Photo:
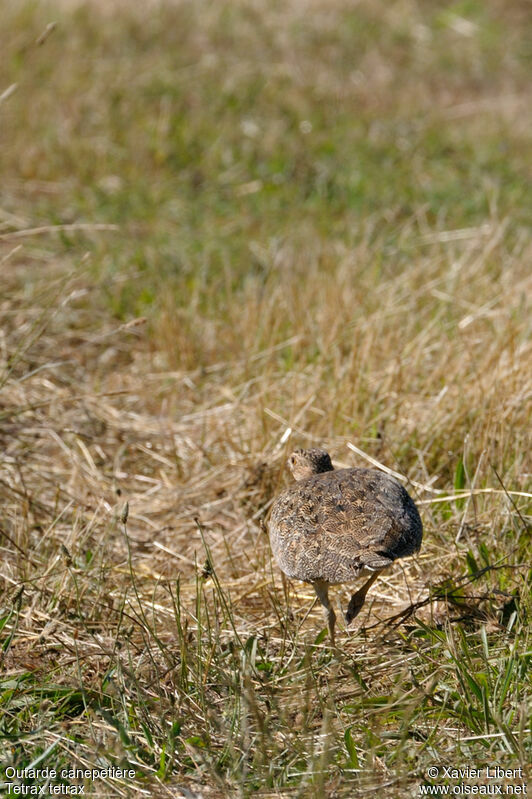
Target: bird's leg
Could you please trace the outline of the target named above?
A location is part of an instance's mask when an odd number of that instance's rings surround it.
[[[289,584],[287,578],[283,572],[281,572],[281,577],[284,597],[285,601],[286,609],[286,613],[287,617],[291,620],[293,619],[293,613],[290,606],[290,599]]]
[[[380,573],[379,571],[375,571],[361,588],[354,594],[352,596],[349,603],[345,617],[347,624],[348,624],[358,615],[364,604],[367,592]]]
[[[312,583],[315,590],[316,594],[324,609],[327,620],[330,635],[333,646],[335,646],[335,630],[336,616],[329,599],[328,592],[329,584],[325,581],[318,580]]]

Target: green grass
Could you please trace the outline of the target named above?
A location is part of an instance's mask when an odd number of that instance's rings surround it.
[[[530,28],[526,3],[305,3],[189,2],[108,9],[97,4],[8,2],[2,6],[0,93],[17,84],[0,102],[0,322],[0,642],[0,767],[131,768],[136,777],[84,780],[90,796],[239,796],[417,796],[431,766],[524,768],[530,759],[530,282],[531,154]],[[262,527],[292,446],[324,445],[341,465],[367,465],[368,457],[408,477],[426,528],[421,553],[378,580],[353,631],[340,631],[338,652],[330,649],[311,591],[296,582],[284,590]],[[51,20],[58,24],[40,46],[35,42]],[[336,589],[344,607],[348,588]]]

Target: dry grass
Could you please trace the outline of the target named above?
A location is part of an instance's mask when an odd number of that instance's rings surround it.
[[[161,7],[149,24],[134,9],[108,16],[105,28],[86,11],[60,12],[58,28],[36,55],[29,45],[51,17],[28,7],[9,6],[10,58],[2,86],[25,80],[5,102],[8,127],[21,133],[4,151],[0,247],[2,277],[0,364],[1,623],[3,654],[0,730],[5,765],[27,766],[46,752],[41,764],[95,767],[107,763],[135,767],[135,781],[103,780],[86,787],[92,796],[342,796],[416,796],[429,764],[524,766],[529,756],[530,466],[530,236],[526,225],[524,176],[531,106],[521,58],[522,5],[425,12],[410,4],[291,4],[285,8],[248,4]],[[340,653],[329,650],[311,591],[295,583],[285,595],[263,528],[271,499],[284,481],[283,462],[290,448],[306,444],[325,445],[339,465],[366,465],[369,458],[405,476],[421,508],[426,532],[421,554],[380,579],[354,629],[340,635]],[[350,183],[352,149],[362,154],[357,181]],[[357,59],[351,55],[349,35],[368,43]],[[98,50],[90,82],[81,55]],[[69,69],[53,69],[61,52]]]

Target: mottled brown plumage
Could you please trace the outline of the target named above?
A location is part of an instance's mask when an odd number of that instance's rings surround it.
[[[348,624],[361,610],[368,590],[380,571],[392,564],[394,560],[410,555],[419,550],[422,538],[422,524],[415,504],[401,484],[389,475],[373,469],[355,468],[334,470],[328,454],[321,450],[295,450],[287,461],[297,482],[278,497],[273,505],[269,526],[272,551],[276,561],[286,575],[312,584],[325,609],[333,643],[336,618],[328,597],[328,586],[352,581],[365,574],[371,575],[365,584],[351,598],[346,615]]]

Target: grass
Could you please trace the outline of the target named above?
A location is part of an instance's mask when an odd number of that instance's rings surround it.
[[[450,3],[163,3],[154,7],[10,2],[2,6],[0,94],[1,121],[0,482],[0,641],[0,761],[4,781],[9,767],[42,769],[26,786],[46,784],[43,769],[133,769],[135,778],[62,779],[94,796],[366,796],[419,796],[419,785],[459,783],[443,776],[442,766],[525,768],[530,759],[530,213],[530,54],[526,3]],[[283,461],[293,446],[327,446],[338,465],[382,464],[405,476],[423,515],[425,537],[421,553],[380,578],[353,630],[339,633],[339,651],[329,649],[320,612],[304,584],[282,585],[263,527],[272,498],[284,483]],[[51,21],[58,23],[41,44],[35,44]],[[345,607],[347,587],[335,590]]]

